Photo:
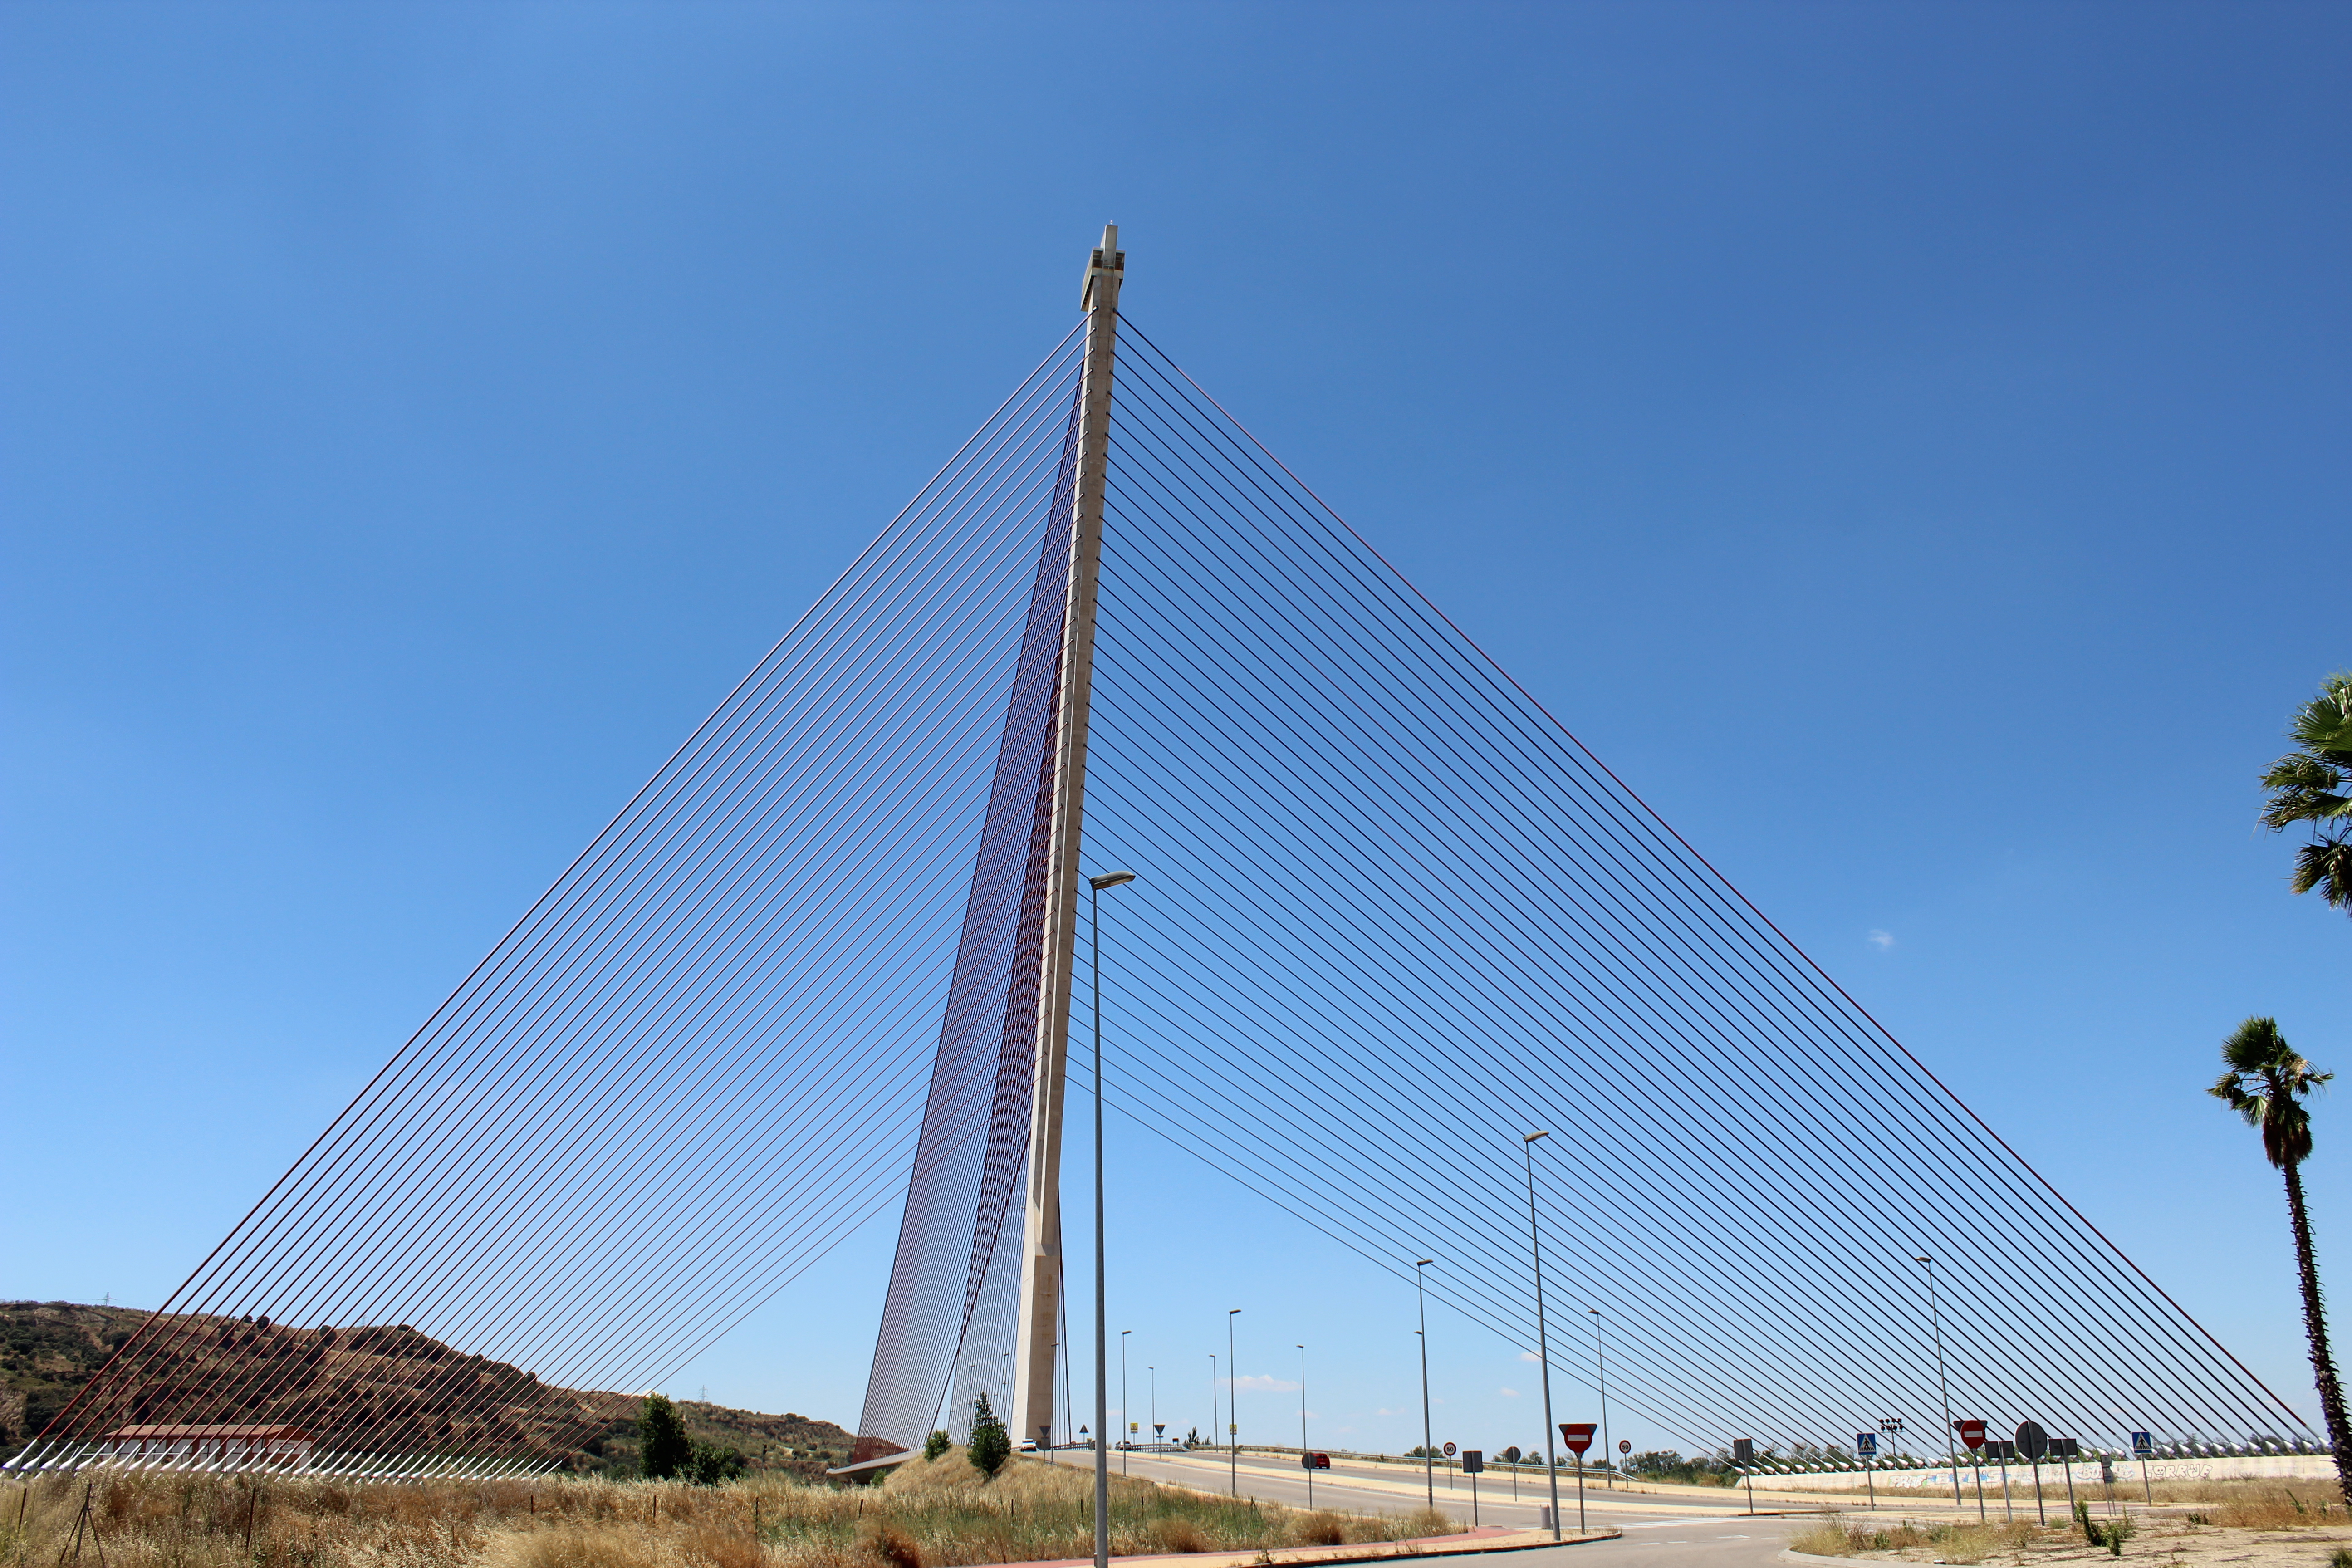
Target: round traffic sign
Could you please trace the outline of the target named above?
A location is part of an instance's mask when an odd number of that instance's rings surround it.
[[[1617,1445],[1621,1454],[1630,1454],[1632,1446],[1629,1439],[1620,1439]]]
[[[2048,1439],[2042,1426],[2030,1420],[2020,1424],[2016,1429],[2014,1439],[2019,1455],[2030,1461],[2037,1461],[2047,1455],[2049,1447]]]
[[[1454,1441],[1449,1441],[1443,1446],[1443,1452],[1450,1458],[1457,1453],[1457,1446]]]

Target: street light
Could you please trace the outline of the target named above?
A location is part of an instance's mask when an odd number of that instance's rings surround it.
[[[1301,1354],[1300,1405],[1302,1465],[1306,1471],[1307,1486],[1307,1505],[1311,1510],[1313,1507],[1312,1493],[1313,1468],[1307,1455],[1307,1370],[1306,1346],[1298,1344]]]
[[[1129,1408],[1127,1404],[1128,1387],[1127,1340],[1133,1331],[1121,1331],[1121,1391],[1122,1475],[1129,1474],[1129,1455],[1130,1448],[1126,1434],[1132,1426]]]
[[[1229,1349],[1227,1362],[1228,1394],[1227,1408],[1230,1442],[1229,1450],[1229,1488],[1232,1495],[1237,1499],[1237,1461],[1238,1445],[1237,1411],[1238,1384],[1234,1346],[1234,1325],[1233,1321],[1240,1310],[1234,1309],[1228,1311]]]
[[[1939,1390],[1943,1405],[1945,1436],[1948,1447],[1948,1463],[1951,1469],[1956,1508],[1962,1506],[1961,1490],[1958,1476],[1956,1453],[1952,1447],[1953,1430],[1943,1353],[1940,1339],[1940,1322],[1932,1258],[1920,1254],[1912,1259],[1924,1267],[1927,1283],[1938,1372]]]
[[[1103,1110],[1104,1101],[1101,987],[1100,891],[1136,880],[1134,873],[1119,869],[1088,879],[1092,895],[1092,954],[1094,1064],[1095,1305],[1095,1338],[1096,1405],[1094,1556],[1096,1568],[1108,1568],[1109,1558],[1108,1451],[1104,1446],[1108,1426],[1107,1310],[1105,1252],[1106,1241]]]
[[[1548,1342],[1542,1295],[1539,1230],[1537,1219],[1536,1194],[1532,1162],[1533,1143],[1550,1135],[1548,1131],[1538,1131],[1523,1136],[1529,1204],[1532,1255],[1534,1267],[1535,1301],[1538,1332],[1538,1352],[1542,1371],[1543,1401],[1552,1531],[1556,1542],[1562,1535],[1559,1497],[1553,1412],[1549,1385]],[[1580,1510],[1580,1533],[1584,1530],[1584,1521]]]
[[[1602,1319],[1599,1309],[1588,1309],[1589,1314],[1593,1318],[1596,1339],[1596,1361],[1598,1369],[1604,1470],[1613,1464],[1611,1456],[1615,1452],[1611,1442],[1606,1399],[1605,1352],[1602,1339]],[[1609,1484],[1613,1489],[1613,1469],[1609,1474]]]
[[[1433,1462],[1427,1359],[1424,1277],[1422,1271],[1433,1263],[1433,1259],[1424,1258],[1415,1261],[1417,1303],[1420,1314],[1420,1326],[1417,1332],[1420,1342],[1421,1368],[1424,1411],[1424,1442],[1423,1446],[1424,1460],[1426,1506],[1433,1510]]]

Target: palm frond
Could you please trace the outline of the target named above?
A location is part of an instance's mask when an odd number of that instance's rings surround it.
[[[2290,881],[2291,889],[2297,894],[2318,890],[2325,903],[2352,911],[2352,836],[2340,832],[2299,847]]]
[[[2302,1098],[2322,1088],[2332,1079],[2294,1050],[2273,1018],[2258,1016],[2246,1019],[2223,1041],[2222,1053],[2227,1069],[2208,1092],[2230,1104],[2249,1124],[2259,1128],[2266,1155],[2275,1166],[2293,1166],[2309,1156],[2313,1144],[2309,1116]]]
[[[2325,680],[2320,694],[2300,709],[2291,721],[2288,733],[2297,745],[2309,751],[2340,752],[2352,758],[2352,670],[2332,674]]]

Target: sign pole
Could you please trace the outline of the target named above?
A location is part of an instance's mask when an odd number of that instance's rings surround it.
[[[2037,1422],[2030,1420],[2020,1423],[2015,1434],[2016,1447],[2028,1458],[2032,1469],[2038,1522],[2046,1527],[2046,1512],[2039,1470],[2040,1460],[2049,1452],[2050,1443],[2043,1430]]]
[[[1561,1423],[1559,1430],[1576,1460],[1577,1470],[1580,1534],[1585,1533],[1587,1528],[1581,1457],[1590,1446],[1596,1429],[1595,1423]]]
[[[1969,1418],[1954,1422],[1953,1426],[1969,1452],[1979,1506],[1980,1523],[1985,1520],[1985,1508],[1981,1479],[1980,1455],[1986,1440],[1986,1425],[1982,1420]],[[1955,1471],[1956,1491],[1957,1488],[1957,1471]]]

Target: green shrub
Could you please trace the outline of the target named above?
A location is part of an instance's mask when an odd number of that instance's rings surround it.
[[[698,1441],[692,1444],[690,1458],[683,1469],[687,1477],[701,1486],[715,1486],[742,1477],[747,1468],[746,1458],[735,1447],[709,1445]]]
[[[923,1451],[925,1459],[935,1461],[947,1452],[952,1445],[948,1434],[942,1430],[933,1430],[926,1440]]]

